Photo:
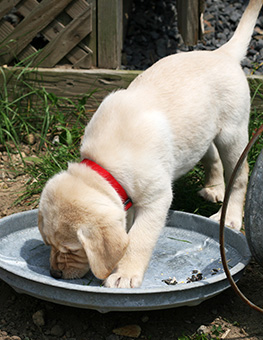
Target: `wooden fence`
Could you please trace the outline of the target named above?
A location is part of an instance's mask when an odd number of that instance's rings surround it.
[[[0,0],[0,65],[8,65],[8,67],[3,67],[0,73],[0,86],[8,87],[10,94],[15,87],[14,95],[20,91],[28,91],[29,87],[23,85],[28,84],[35,88],[42,87],[58,96],[64,96],[72,99],[95,90],[93,97],[89,101],[88,106],[96,107],[107,93],[118,88],[125,88],[140,71],[113,71],[109,69],[118,69],[121,65],[121,53],[127,18],[132,6],[132,0]],[[205,0],[177,0],[178,10],[178,17],[183,19],[179,23],[181,33],[185,41],[191,45],[196,43],[200,25],[200,19],[201,5]],[[19,22],[14,23],[7,20],[9,13],[14,10]],[[30,67],[23,71],[18,67],[13,67],[13,65],[23,66],[24,59],[26,66],[31,61]]]
[[[0,0],[0,65],[12,65],[31,60],[31,66],[53,68],[61,66],[78,69],[102,68],[107,69],[115,69],[121,67],[121,56],[127,18],[132,6],[132,0]],[[191,45],[196,44],[200,31],[200,15],[202,11],[204,0],[177,0],[178,19],[179,29],[186,44]],[[17,19],[15,22],[9,21],[12,10]]]
[[[0,65],[16,63],[25,60],[32,59],[32,66],[36,66],[52,68],[61,65],[66,65],[73,68],[82,68],[87,69],[92,67],[107,68],[116,68],[120,66],[121,60],[122,33],[123,31],[122,23],[123,13],[122,0],[44,0],[40,1],[34,0],[1,0],[0,13]],[[19,22],[14,24],[6,20],[6,16],[14,7],[16,16],[19,18]],[[36,46],[36,39],[41,40],[41,47]]]

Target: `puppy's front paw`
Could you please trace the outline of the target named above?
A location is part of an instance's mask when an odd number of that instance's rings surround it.
[[[116,272],[116,273],[111,274],[105,281],[104,284],[105,287],[112,288],[136,288],[140,286],[142,282],[143,277],[142,277],[138,275],[127,275]]]

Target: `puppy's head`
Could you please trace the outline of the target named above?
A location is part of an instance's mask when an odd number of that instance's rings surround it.
[[[104,279],[109,275],[123,256],[128,245],[128,236],[125,230],[125,213],[121,206],[116,205],[105,193],[99,191],[95,188],[84,183],[81,179],[67,172],[62,172],[48,181],[42,193],[39,208],[39,229],[45,243],[51,246],[50,263],[50,269],[51,275],[57,278],[63,278],[67,279],[83,277],[90,269],[97,278]]]

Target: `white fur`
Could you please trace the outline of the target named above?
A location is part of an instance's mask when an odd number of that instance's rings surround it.
[[[250,107],[250,95],[246,78],[240,66],[240,61],[244,57],[262,2],[261,0],[251,0],[234,36],[227,44],[212,52],[203,51],[177,54],[162,59],[135,79],[126,90],[121,90],[108,96],[102,103],[86,129],[81,150],[81,157],[91,159],[109,171],[122,185],[133,200],[135,213],[134,222],[128,233],[129,243],[121,248],[126,250],[112,273],[105,281],[106,287],[136,287],[140,285],[159,234],[165,222],[166,216],[172,200],[172,182],[190,170],[198,161],[202,160],[206,171],[206,183],[200,194],[205,198],[214,202],[223,200],[224,194],[224,183],[223,168],[227,182],[239,157],[248,141],[248,123]],[[228,207],[226,223],[237,229],[241,229],[243,205],[247,182],[247,166],[245,165],[241,170],[233,188]],[[82,169],[81,179],[85,182],[84,190],[90,186],[99,188],[99,192],[112,200],[112,207],[122,209],[120,199],[106,181],[79,165]],[[91,213],[91,219],[102,211],[99,201]],[[220,220],[220,210],[213,218]],[[115,217],[109,217],[112,225]]]

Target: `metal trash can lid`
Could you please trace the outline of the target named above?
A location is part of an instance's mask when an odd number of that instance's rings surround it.
[[[246,236],[250,250],[255,259],[259,264],[263,266],[263,189],[263,150],[262,150],[254,166],[250,179],[249,183],[246,197],[245,212],[245,219],[244,217]]]

